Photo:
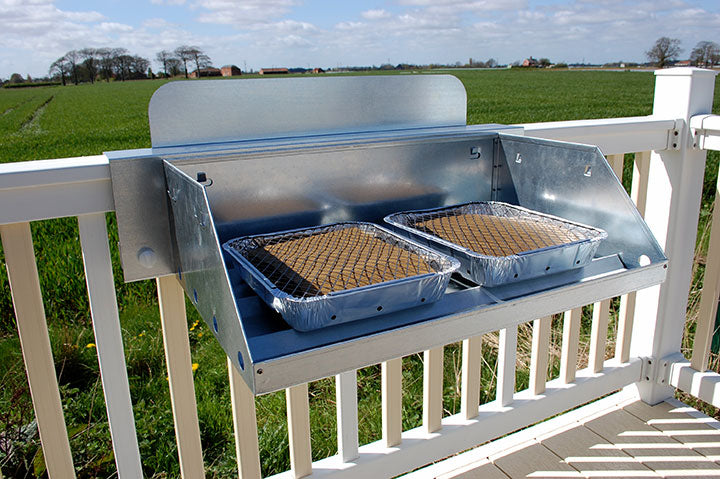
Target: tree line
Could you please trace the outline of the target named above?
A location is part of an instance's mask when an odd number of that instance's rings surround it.
[[[667,37],[660,37],[646,53],[649,60],[661,68],[668,66],[677,60],[680,53],[683,51],[681,47],[681,40]],[[711,68],[720,63],[720,45],[711,41],[699,41],[691,51],[689,60],[691,65],[700,67]]]
[[[134,55],[124,48],[84,48],[79,50],[70,50],[51,64],[49,68],[49,76],[57,79],[65,86],[69,81],[76,85],[82,82],[89,82],[93,83],[98,80],[110,81],[111,79],[123,81],[127,80],[153,78],[156,76],[150,67],[151,63],[148,59],[138,55]],[[162,68],[162,75],[166,77],[179,75],[183,73],[187,79],[189,75],[188,67],[194,66],[198,70],[211,66],[211,59],[200,47],[183,45],[170,52],[165,50],[158,52],[155,59]]]

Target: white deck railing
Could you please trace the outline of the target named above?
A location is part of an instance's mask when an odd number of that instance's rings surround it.
[[[676,69],[658,72],[653,116],[522,125],[526,135],[600,145],[617,175],[621,177],[625,153],[635,153],[632,196],[670,260],[665,284],[621,297],[614,356],[606,358],[611,297],[594,305],[587,367],[578,371],[581,305],[564,315],[560,377],[547,381],[552,317],[533,318],[529,389],[515,392],[518,319],[499,331],[496,400],[479,406],[482,337],[467,338],[462,342],[461,413],[443,418],[443,347],[424,352],[423,426],[402,432],[402,357],[382,363],[382,441],[358,446],[357,387],[355,370],[337,375],[338,455],[312,463],[307,383],[286,390],[291,469],[281,476],[363,477],[396,475],[524,427],[624,387],[637,387],[643,399],[651,403],[673,395],[668,383],[720,406],[720,375],[706,372],[720,285],[720,226],[712,231],[692,364],[679,355],[690,282],[706,149],[720,145],[720,119],[710,116],[715,74],[697,69]],[[0,228],[21,344],[46,462],[50,477],[75,477],[48,335],[29,225],[31,221],[77,215],[98,356],[118,474],[122,478],[142,477],[141,462],[136,436],[114,286],[104,213],[114,210],[108,161],[101,156],[0,165]],[[156,279],[181,473],[185,477],[202,477],[204,472],[183,293],[178,281],[172,276]],[[228,365],[239,473],[242,478],[260,477],[255,404],[252,394],[234,369]],[[720,213],[717,207],[712,218],[716,227]]]

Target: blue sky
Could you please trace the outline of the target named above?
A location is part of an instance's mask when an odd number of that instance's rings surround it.
[[[152,60],[160,49],[171,50],[182,44],[198,45],[207,52],[216,66],[231,64],[254,69],[276,66],[323,67],[409,63],[442,63],[467,62],[469,58],[484,60],[493,57],[501,63],[510,63],[530,56],[550,58],[554,62],[576,62],[645,61],[644,53],[660,35],[681,39],[684,58],[699,40],[720,41],[720,0],[639,0],[377,0],[368,2],[349,0],[115,0],[90,2],[77,0],[0,0],[0,78],[8,78],[12,72],[35,76],[45,76],[50,63],[69,50],[90,47],[122,47]]]

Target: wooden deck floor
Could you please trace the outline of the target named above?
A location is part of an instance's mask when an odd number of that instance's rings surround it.
[[[432,477],[447,479],[570,478],[632,478],[636,477],[697,478],[720,477],[720,423],[678,401],[672,399],[651,407],[622,393],[563,415],[541,424],[417,471],[404,477],[414,479]]]

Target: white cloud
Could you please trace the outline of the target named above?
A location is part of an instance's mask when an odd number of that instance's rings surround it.
[[[97,30],[110,33],[113,32],[130,32],[134,30],[132,26],[124,24],[112,22],[103,22],[98,25]]]
[[[205,23],[224,24],[240,28],[273,21],[290,11],[291,7],[297,4],[297,0],[197,0],[193,7],[208,11],[198,16],[198,21]]]
[[[166,5],[175,6],[184,5],[186,2],[186,0],[150,0],[151,3],[157,5]]]
[[[383,19],[391,17],[390,13],[383,9],[373,9],[362,12],[361,15],[362,17],[371,20]]]

